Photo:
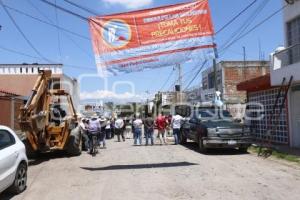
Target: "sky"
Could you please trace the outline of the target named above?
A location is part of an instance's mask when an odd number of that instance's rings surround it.
[[[9,9],[10,13],[25,34],[42,56],[55,63],[64,63],[64,73],[80,80],[81,97],[85,99],[94,98],[102,98],[107,101],[114,100],[122,100],[131,101],[150,98],[156,91],[172,89],[177,77],[177,72],[173,70],[173,66],[140,72],[120,75],[103,79],[97,76],[97,70],[90,40],[81,38],[57,29],[21,15]],[[256,17],[252,22],[249,27],[250,28],[275,11],[282,7],[282,0],[258,0],[255,4],[232,24],[215,36],[215,40],[218,47],[219,55],[218,61],[227,60],[243,60],[243,45],[246,49],[246,56],[247,60],[255,60],[259,59],[259,46],[265,59],[269,60],[269,54],[279,46],[284,45],[282,13],[280,13],[247,36],[235,43],[223,53],[222,47],[232,36],[236,31],[241,30],[242,25],[246,23],[250,16],[256,13]],[[0,31],[0,63],[45,63],[25,41],[5,12],[0,6],[0,24],[2,28]],[[60,11],[38,0],[2,0],[3,4],[22,11],[48,22],[55,23],[67,29],[84,36],[90,38],[89,28],[87,22],[81,19]],[[190,2],[189,0],[72,0],[72,2],[82,5],[102,15],[131,11],[181,3]],[[243,9],[254,0],[209,0],[215,30],[217,31]],[[187,85],[195,74],[195,70],[191,72],[192,69],[197,69],[201,63],[195,62],[182,64],[183,68],[183,89]],[[57,4],[83,16],[88,17],[94,16],[69,4],[62,0],[56,0]],[[6,48],[32,56],[33,57],[19,55],[2,49]],[[201,82],[201,76],[198,76],[191,86],[199,86]],[[256,9],[263,7],[262,11],[258,13]],[[170,80],[162,87],[170,75]],[[54,3],[55,0],[48,0]]]

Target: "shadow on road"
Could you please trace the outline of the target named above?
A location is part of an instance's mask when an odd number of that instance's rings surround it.
[[[33,166],[38,165],[42,163],[46,162],[50,160],[65,158],[72,157],[70,156],[65,152],[63,151],[58,151],[56,152],[44,153],[40,154],[35,158],[34,159],[30,159],[28,164],[30,165],[28,166]]]
[[[136,169],[140,169],[157,168],[163,168],[180,167],[189,166],[198,165],[198,164],[186,162],[177,162],[173,163],[165,163],[149,164],[145,164],[127,165],[115,165],[104,167],[97,168],[89,167],[81,167],[81,169],[92,171],[97,171],[114,170],[123,170]]]
[[[9,200],[16,196],[16,195],[8,193],[9,192],[4,192],[0,194],[0,199],[3,200]]]
[[[237,149],[208,149],[206,153],[202,153],[202,154],[210,156],[218,156],[235,155],[239,155],[248,154],[250,153],[241,152]],[[197,143],[193,142],[187,142],[187,143],[183,145],[185,147],[190,150],[191,150],[195,151],[199,153],[199,148]]]

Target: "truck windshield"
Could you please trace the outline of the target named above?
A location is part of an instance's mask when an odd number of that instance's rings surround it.
[[[198,118],[201,119],[232,119],[232,115],[228,112],[230,111],[224,110],[220,110],[219,114],[217,109],[201,109],[200,111],[199,109]]]

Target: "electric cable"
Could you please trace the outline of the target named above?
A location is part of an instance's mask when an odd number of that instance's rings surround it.
[[[263,1],[253,12],[239,28],[232,34],[231,35],[227,41],[220,46],[220,49],[224,48],[226,45],[233,41],[237,38],[239,37],[246,31],[256,18],[259,15],[270,0],[265,0],[267,1]]]
[[[167,79],[161,88],[160,90],[161,92],[166,85],[172,76],[174,72],[174,68],[172,68],[172,70]]]
[[[21,52],[5,47],[0,45],[0,49],[2,49],[4,51],[20,55],[27,57],[33,58],[35,59],[44,60],[42,58],[35,56],[30,55],[26,53]]]
[[[20,55],[26,57],[42,60],[43,60],[42,58],[27,54],[27,53],[22,52],[18,51],[5,47],[1,45],[0,44],[0,49],[2,49],[4,51],[16,54],[16,55]],[[85,70],[89,70],[93,71],[97,69],[96,68],[88,67],[81,66],[69,64],[67,63],[65,64],[64,62],[64,66],[67,67],[76,69]]]
[[[17,29],[24,39],[28,44],[35,52],[38,55],[46,61],[50,63],[52,62],[52,61],[43,56],[33,44],[25,34],[17,23],[13,17],[4,5],[2,0],[0,0],[0,3],[6,13],[13,23],[16,28]]]
[[[225,47],[219,52],[223,52],[222,53],[225,51],[229,48],[235,43],[249,34],[262,25],[273,17],[280,12],[286,8],[288,4],[287,4],[283,6],[279,9],[274,12],[270,15],[265,18],[250,29],[245,33],[241,35]],[[198,71],[197,75],[201,72],[199,71]],[[188,85],[185,90],[189,87]]]
[[[221,32],[227,27],[231,24],[239,17],[243,14],[254,5],[257,1],[258,0],[255,0],[252,2],[246,7],[235,16],[228,22],[218,30],[215,34],[216,35]]]
[[[223,47],[225,48],[221,50],[224,51],[228,48],[230,47],[235,43],[249,34],[262,25],[273,17],[280,12],[286,8],[288,4],[285,5],[281,7],[281,8],[277,10],[267,17],[262,20],[262,21],[258,23],[245,33],[233,41],[225,47]]]
[[[100,15],[98,13],[88,8],[82,6],[73,2],[68,0],[64,0],[65,2],[70,4],[71,5],[81,9],[85,11],[94,15]]]
[[[78,37],[83,39],[91,41],[90,40],[90,38],[83,35],[79,34],[75,32],[64,28],[60,26],[58,26],[52,23],[47,22],[29,14],[17,9],[16,9],[4,4],[4,6],[8,9],[20,14],[27,17],[35,20],[40,22],[41,23],[46,24],[53,27],[58,28],[63,31],[71,34]]]
[[[184,91],[187,90],[197,77],[201,72],[204,67],[208,61],[209,60],[205,60],[202,65],[193,78],[185,88]]]
[[[94,56],[93,56],[89,53],[83,48],[73,39],[68,34],[64,34],[64,36],[68,39],[81,51],[91,59],[94,60]],[[27,0],[30,5],[42,16],[50,23],[54,24],[54,22],[46,15],[37,8],[31,1],[32,0]],[[58,27],[57,25],[56,27]]]
[[[60,35],[60,31],[57,27],[57,35],[58,45],[58,49],[60,57],[60,61],[62,62],[62,53],[61,42]],[[59,26],[59,22],[57,9],[55,7],[55,15],[56,25]],[[56,0],[54,0],[55,4],[57,3]]]
[[[82,15],[76,13],[61,6],[53,4],[53,3],[46,0],[39,0],[42,2],[48,4],[48,5],[56,8],[64,12],[79,18],[80,19],[87,22],[92,22],[97,25],[103,29],[108,31],[109,30],[100,23],[91,18],[88,18]]]

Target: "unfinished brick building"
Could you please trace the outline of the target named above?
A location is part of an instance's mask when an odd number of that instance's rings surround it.
[[[215,92],[215,88],[216,88],[222,93],[222,97],[227,107],[235,118],[242,118],[244,113],[244,107],[243,105],[247,99],[247,95],[245,91],[238,91],[236,87],[239,83],[248,80],[265,75],[270,72],[269,71],[270,66],[268,61],[222,61],[217,64],[217,68],[216,81],[215,80],[214,70],[212,66],[202,73],[203,100],[202,98],[202,102],[211,101],[214,99]],[[215,87],[215,81],[218,86]]]

